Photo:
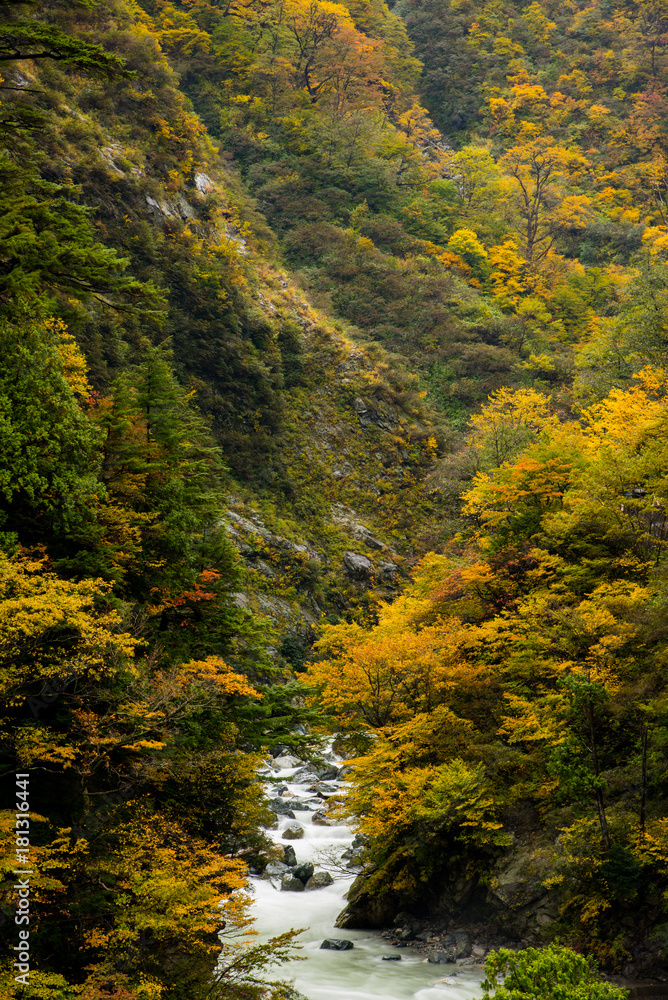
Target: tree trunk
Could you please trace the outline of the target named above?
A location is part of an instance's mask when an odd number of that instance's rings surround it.
[[[606,852],[609,850],[610,844],[607,822],[603,797],[601,790],[596,787],[595,795],[603,844]],[[595,776],[599,778],[599,767],[595,737],[595,733],[594,716],[592,703],[589,700],[586,704],[587,715],[589,724],[592,754]]]

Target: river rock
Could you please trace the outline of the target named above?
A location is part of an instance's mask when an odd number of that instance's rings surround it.
[[[290,748],[283,744],[276,744],[271,750],[272,757],[275,759],[283,756],[289,753]]]
[[[318,775],[309,767],[304,767],[296,772],[291,778],[291,782],[295,784],[304,784],[311,785],[317,782],[319,779]]]
[[[295,850],[292,845],[284,845],[283,851],[284,853],[284,861],[286,866],[291,867],[295,866],[297,864],[297,860]]]
[[[345,939],[325,939],[320,946],[320,949],[325,949],[330,950],[341,951],[353,949],[354,946],[352,941]]]
[[[328,826],[334,826],[339,825],[340,821],[331,817],[323,809],[319,809],[313,813],[312,819],[313,825]]]
[[[299,892],[304,891],[305,887],[303,882],[298,878],[294,876],[291,872],[287,872],[282,876],[281,883],[281,890],[286,891]]]
[[[330,873],[325,871],[317,871],[309,878],[306,884],[306,889],[310,890],[322,888],[330,885],[333,883],[333,879]]]
[[[294,822],[288,825],[283,832],[282,838],[287,840],[302,839],[304,836],[304,828],[301,824]]]
[[[462,931],[457,931],[453,933],[454,941],[451,946],[454,947],[455,960],[471,957],[472,952],[472,941],[468,932]]]
[[[300,767],[303,763],[301,760],[291,755],[285,755],[273,759],[272,766],[278,769],[287,769]]]
[[[428,955],[428,962],[434,964],[446,964],[453,963],[454,959],[451,954],[450,950],[447,951],[443,950],[435,950]]]
[[[309,812],[313,811],[314,807],[307,802],[302,800],[290,800],[290,806],[294,811]]]
[[[288,866],[281,862],[273,861],[268,863],[265,869],[265,873],[270,876],[275,876],[282,875],[287,872]]]
[[[339,768],[331,764],[324,763],[320,765],[313,765],[313,769],[321,781],[337,780],[339,773]]]
[[[309,790],[320,794],[333,794],[340,790],[337,786],[320,781],[315,784]]]
[[[292,874],[304,883],[308,881],[314,873],[314,865],[310,863],[305,863],[294,866],[292,869]]]
[[[401,956],[399,955],[383,955],[382,957],[382,961],[401,961]]]
[[[270,810],[278,815],[287,816],[292,819],[296,819],[292,809],[293,803],[280,797],[269,800],[269,806]]]

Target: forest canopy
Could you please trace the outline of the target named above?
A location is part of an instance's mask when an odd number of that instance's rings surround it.
[[[327,736],[350,759],[346,810],[364,844],[362,872],[349,897],[348,919],[390,924],[405,910],[443,921],[496,921],[505,940],[531,945],[528,952],[497,952],[484,989],[519,989],[553,960],[574,990],[617,996],[595,978],[594,965],[632,977],[658,974],[668,959],[666,512],[668,489],[668,282],[667,15],[661,1],[445,0],[188,0],[0,0],[0,638],[3,861],[2,914],[12,913],[16,827],[13,774],[30,774],[34,916],[30,931],[36,975],[18,984],[5,952],[3,997],[141,1000],[292,996],[270,969],[290,954],[292,933],[255,945],[248,916],[248,878],[271,859],[270,816],[257,772],[275,744],[316,759]],[[514,863],[525,872],[514,897],[503,880]]]

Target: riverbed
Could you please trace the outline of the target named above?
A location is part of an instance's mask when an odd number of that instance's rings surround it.
[[[335,919],[345,906],[345,896],[356,874],[347,873],[341,855],[352,845],[353,833],[346,825],[322,826],[313,824],[313,811],[295,811],[295,820],[286,816],[278,816],[278,829],[266,831],[280,847],[290,844],[294,847],[299,864],[312,862],[317,870],[329,871],[335,880],[331,886],[299,892],[281,891],[281,875],[251,879],[255,900],[253,910],[256,928],[262,940],[292,928],[305,928],[298,939],[306,960],[282,966],[277,975],[292,982],[297,990],[309,1000],[467,1000],[480,996],[481,969],[451,965],[433,965],[409,948],[396,949],[372,931],[339,930],[335,926]],[[267,775],[280,780],[280,785],[267,786],[274,797],[278,788],[285,788],[281,797],[303,800],[314,799],[306,784],[292,781],[296,775],[299,780],[299,767],[267,769]],[[321,950],[323,939],[351,940],[354,948],[343,951]],[[283,831],[296,820],[304,828],[303,839],[283,840]],[[327,781],[328,785],[340,785],[339,781]],[[333,756],[332,762],[344,763]]]

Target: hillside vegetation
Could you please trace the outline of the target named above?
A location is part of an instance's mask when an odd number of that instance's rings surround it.
[[[668,947],[668,866],[665,570],[667,447],[666,13],[658,0],[594,4],[411,2],[300,0],[48,0],[0,0],[0,665],[2,683],[3,929],[12,933],[17,837],[14,773],[29,773],[32,894],[30,986],[16,982],[6,950],[4,996],[140,1000],[290,996],[290,988],[258,979],[289,949],[290,934],[260,947],[247,936],[246,866],[267,863],[266,813],[256,772],[264,750],[278,742],[317,755],[320,735],[332,730],[355,761],[347,807],[368,839],[365,867],[344,920],[382,926],[402,911],[443,921],[495,922],[509,941],[568,943],[629,976],[662,971]]]

